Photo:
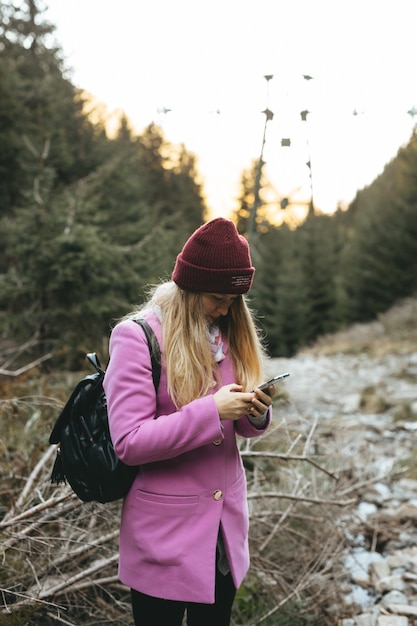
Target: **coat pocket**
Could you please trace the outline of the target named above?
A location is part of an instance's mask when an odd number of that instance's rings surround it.
[[[135,495],[135,520],[136,528],[134,534],[137,539],[141,560],[150,563],[156,563],[160,565],[180,565],[186,557],[189,549],[188,541],[189,535],[196,523],[196,519],[200,498],[196,496],[183,496],[158,494],[136,490]]]

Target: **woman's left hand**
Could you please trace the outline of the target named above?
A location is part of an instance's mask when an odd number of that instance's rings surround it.
[[[255,395],[252,401],[252,405],[249,413],[255,417],[261,417],[268,409],[272,403],[272,396],[274,392],[274,386],[270,385],[266,391],[262,391],[259,389],[255,389]]]

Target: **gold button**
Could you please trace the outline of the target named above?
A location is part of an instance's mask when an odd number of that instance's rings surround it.
[[[213,496],[214,500],[218,501],[218,500],[222,499],[223,495],[221,490],[216,490],[213,494]]]
[[[221,439],[213,441],[213,443],[216,447],[217,446],[221,445],[223,440]]]

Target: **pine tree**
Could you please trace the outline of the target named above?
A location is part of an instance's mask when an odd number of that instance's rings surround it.
[[[298,228],[295,234],[300,258],[304,289],[307,295],[308,305],[308,314],[303,339],[307,342],[311,342],[320,335],[334,330],[335,288],[335,269],[334,236],[331,216],[317,215],[311,213],[303,225]]]
[[[102,123],[93,123],[85,112],[83,95],[67,80],[57,51],[47,47],[43,37],[51,31],[48,25],[42,26],[34,0],[18,11],[11,3],[1,32],[0,59],[9,104],[17,103],[9,126],[9,108],[0,108],[0,139],[4,139],[6,158],[0,160],[3,183],[0,187],[3,213],[0,217],[0,319],[4,336],[15,342],[26,342],[31,336],[37,351],[60,347],[60,357],[67,355],[67,364],[77,366],[83,355],[108,336],[111,322],[136,304],[146,284],[171,273],[176,254],[189,234],[203,221],[205,211],[194,158],[184,148],[176,149],[167,142],[153,124],[140,136],[135,136],[124,116],[115,140],[107,139]]]
[[[414,293],[417,288],[417,190],[416,182],[417,160],[417,141],[415,133],[408,146],[400,150],[396,158],[387,165],[382,173],[370,186],[359,193],[350,209],[353,214],[353,228],[342,253],[343,262],[341,266],[346,316],[348,320],[365,321],[384,311],[397,300]]]
[[[255,276],[256,306],[265,336],[266,346],[271,356],[275,357],[292,356],[302,344],[304,339],[304,330],[306,325],[307,303],[301,268],[300,258],[296,246],[296,239],[293,232],[285,225],[278,228],[271,226],[267,233],[260,238],[261,251],[260,260]]]

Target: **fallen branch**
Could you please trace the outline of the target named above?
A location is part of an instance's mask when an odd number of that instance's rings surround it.
[[[49,612],[47,612],[48,617],[66,626],[78,626],[72,622],[65,620],[58,615],[54,615],[53,613]]]
[[[56,446],[50,446],[44,454],[40,459],[34,468],[29,476],[27,481],[15,505],[16,509],[20,509],[23,505],[31,489],[39,475],[41,471],[48,462],[50,458],[56,451]]]
[[[312,465],[325,474],[337,481],[339,477],[320,465],[312,459],[304,454],[302,455],[294,455],[286,453],[285,454],[270,452],[249,451],[245,450],[241,452],[241,457],[254,457],[273,458],[285,461],[301,461],[306,462]]]
[[[285,512],[281,515],[276,523],[267,537],[259,547],[258,550],[260,553],[263,552],[272,539],[276,536],[276,534],[295,507],[295,503],[293,501],[288,507]],[[298,487],[296,484],[295,491],[296,491]]]
[[[346,506],[353,504],[357,502],[356,497],[348,500],[329,500],[304,496],[295,495],[279,492],[263,492],[259,493],[248,493],[248,499],[261,498],[274,498],[287,499],[307,502],[315,504],[321,504],[337,506],[341,507]]]
[[[0,375],[12,377],[17,377],[26,372],[32,369],[41,363],[53,357],[53,353],[50,352],[22,367],[17,370],[9,370],[0,368]]]
[[[319,417],[315,416],[314,421],[312,425],[305,443],[304,448],[303,455],[306,456],[310,447],[313,435],[317,426],[318,418]]]
[[[405,470],[395,473],[397,474],[388,474],[378,475],[370,478],[359,483],[356,483],[341,491],[340,494],[345,495],[349,494],[369,485],[380,482],[381,481],[395,478],[405,473]]]
[[[118,575],[113,575],[115,576],[111,576],[100,578],[94,580],[86,581],[77,585],[77,592],[84,589],[89,588],[93,585],[96,586],[102,586],[115,584],[121,584]],[[126,586],[126,590],[128,589]]]
[[[34,516],[39,512],[48,508],[54,507],[70,498],[75,498],[76,496],[72,491],[62,496],[53,497],[17,515],[10,519],[4,520],[0,522],[0,530],[8,527]]]
[[[102,535],[95,540],[89,542],[86,546],[84,543],[78,548],[72,551],[67,552],[60,557],[54,560],[54,566],[56,567],[62,565],[69,560],[71,560],[80,555],[84,557],[92,550],[96,547],[103,545],[115,539],[119,536],[119,529],[111,532],[106,535]]]
[[[9,367],[12,362],[22,354],[28,350],[39,344],[39,333],[35,331],[35,334],[22,344],[17,346],[14,344],[8,347],[2,347],[1,352],[1,357],[4,358],[8,355],[11,357],[3,362],[3,367]]]
[[[108,566],[114,563],[117,563],[119,559],[119,554],[117,553],[108,558],[100,560],[84,570],[66,579],[54,586],[48,589],[44,589],[38,596],[42,599],[68,592],[70,587],[72,591],[77,591],[79,587],[75,587],[76,583],[94,574]],[[92,580],[88,586],[97,584],[95,580]]]
[[[58,509],[54,507],[45,514],[37,519],[31,524],[27,525],[24,529],[17,532],[6,541],[2,542],[2,549],[5,550],[10,548],[26,537],[31,537],[34,533],[34,531],[46,523],[54,519],[61,519],[72,510],[80,507],[81,502],[78,501],[74,498],[67,502]],[[65,558],[65,561],[68,557],[68,553]],[[85,546],[83,551],[86,551]],[[115,533],[119,531],[114,531]]]
[[[9,614],[12,612],[9,608],[7,603],[5,599],[6,594],[15,596],[16,597],[24,598],[23,602],[13,604],[13,610],[19,605],[25,604],[38,603],[49,606],[54,607],[58,607],[55,603],[35,598],[23,593],[13,591],[9,589],[1,588],[0,589],[3,598],[4,608],[1,612]]]

